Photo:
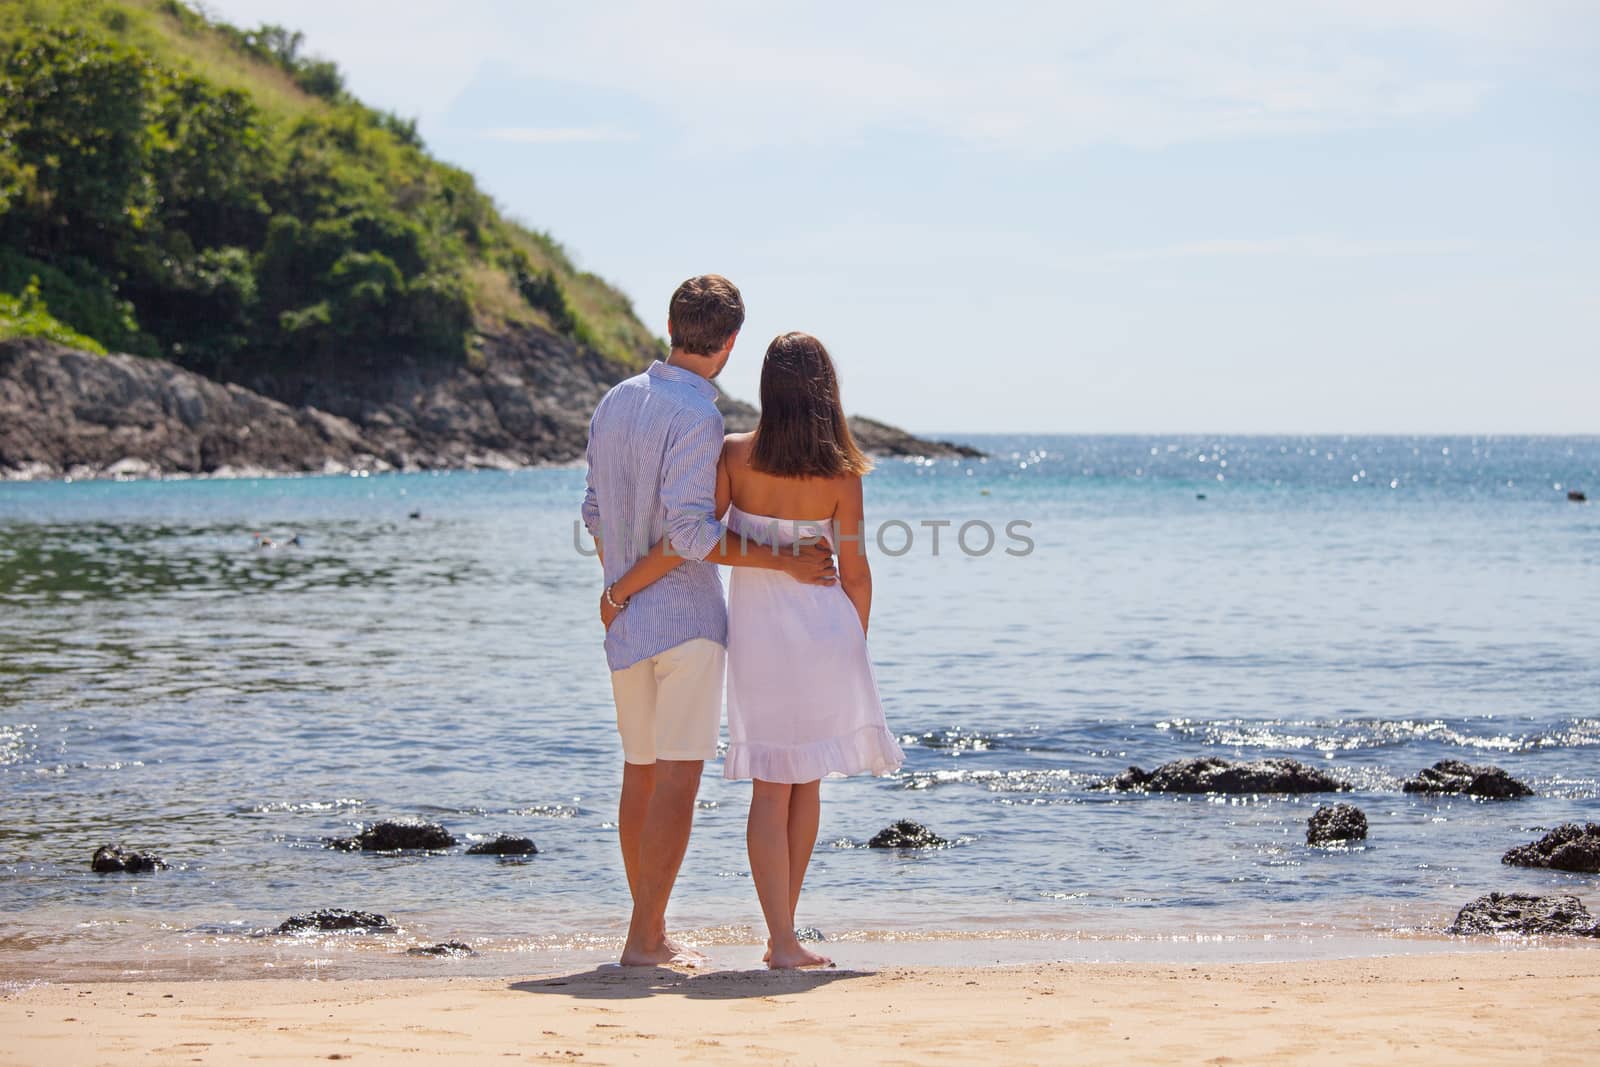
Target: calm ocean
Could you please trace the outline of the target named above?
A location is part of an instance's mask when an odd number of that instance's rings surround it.
[[[1220,944],[1241,955],[1425,950],[1461,904],[1489,889],[1574,892],[1600,910],[1600,877],[1502,867],[1500,853],[1563,821],[1600,820],[1600,506],[1567,501],[1569,487],[1600,497],[1600,438],[1028,437],[975,437],[987,461],[885,461],[867,482],[868,513],[891,553],[877,551],[872,649],[892,728],[904,737],[909,762],[898,778],[825,783],[822,833],[799,920],[824,930],[840,963],[874,963],[924,944],[985,958],[1187,958]],[[511,973],[604,958],[618,946],[628,908],[613,824],[620,760],[597,620],[598,565],[574,547],[581,470],[203,481],[0,484],[0,977],[403,973],[446,966]],[[1116,796],[1087,788],[1125,766],[1203,754],[1295,757],[1343,775],[1373,826],[1365,847],[1327,852],[1304,846],[1304,823],[1320,799]],[[704,946],[754,961],[760,918],[743,850],[746,785],[723,782],[712,764],[671,920]],[[460,855],[364,856],[319,847],[365,821],[409,815],[439,821],[464,840],[501,831],[534,837],[541,853],[521,864]],[[1401,779],[1445,756],[1499,764],[1533,785],[1537,797],[1502,804],[1405,796]],[[291,939],[258,935],[291,914],[324,906],[379,910],[401,926],[394,936]],[[152,876],[91,875],[89,854],[110,840],[156,851],[173,866]],[[957,845],[902,855],[855,847],[896,818],[917,819]],[[403,947],[453,938],[476,944],[480,958],[442,963],[405,957]],[[300,536],[299,547],[255,548],[253,533]]]

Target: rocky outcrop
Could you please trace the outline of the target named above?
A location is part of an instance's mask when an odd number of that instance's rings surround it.
[[[126,849],[120,845],[105,845],[97,849],[91,859],[91,870],[97,873],[113,873],[117,872],[142,873],[165,869],[167,865],[158,856]]]
[[[277,927],[274,932],[281,935],[318,931],[386,931],[394,928],[387,918],[381,914],[341,909],[323,909],[313,912],[292,916]]]
[[[1446,759],[1436,762],[1432,767],[1424,769],[1403,785],[1404,792],[1434,795],[1465,795],[1489,799],[1509,799],[1533,795],[1533,790],[1498,767],[1486,765],[1470,765],[1462,761]]]
[[[868,842],[868,847],[878,849],[930,849],[946,847],[950,843],[921,824],[907,820],[900,820],[874,835]]]
[[[347,851],[434,851],[453,847],[457,840],[439,824],[413,821],[382,821],[365,828],[354,837],[325,839],[325,844],[331,848]]]
[[[582,459],[590,413],[607,388],[633,371],[551,333],[529,328],[484,337],[472,365],[396,360],[379,373],[341,378],[322,373],[217,382],[163,360],[122,355],[96,356],[37,339],[0,340],[0,477],[27,478],[478,468],[510,469]],[[880,455],[974,455],[969,448],[918,439],[879,422],[851,420],[863,447]],[[754,408],[724,399],[730,430],[753,425]]]
[[[1318,808],[1309,819],[1306,840],[1309,845],[1323,846],[1366,839],[1368,832],[1368,821],[1364,813],[1354,805],[1345,802]]]
[[[1564,935],[1600,937],[1600,927],[1577,897],[1569,895],[1540,896],[1520,893],[1491,893],[1474,900],[1462,908],[1447,932],[1460,935],[1506,933],[1525,935]]]
[[[1559,826],[1535,842],[1510,849],[1502,856],[1502,862],[1509,865],[1545,868],[1585,873],[1600,873],[1600,824],[1590,823],[1584,826],[1573,823]]]
[[[1150,773],[1135,765],[1113,778],[1100,783],[1098,788],[1123,791],[1139,791],[1156,793],[1291,794],[1340,791],[1345,784],[1325,772],[1288,758],[1274,758],[1248,762],[1237,762],[1217,757],[1199,757],[1168,762]]]
[[[903,430],[872,419],[856,416],[848,420],[852,435],[861,449],[874,455],[891,456],[981,457],[983,453],[979,450],[952,442],[919,438]],[[718,407],[723,412],[726,432],[747,432],[755,428],[759,417],[758,408],[728,397],[724,394],[719,398]]]
[[[213,472],[239,468],[303,470],[376,464],[358,425],[316,409],[294,409],[236,385],[219,384],[163,361],[124,355],[94,356],[42,341],[16,340],[0,343],[0,469],[15,476],[124,475]]]
[[[537,854],[539,850],[531,839],[502,834],[491,840],[475,843],[466,849],[466,855],[476,855],[516,856]]]

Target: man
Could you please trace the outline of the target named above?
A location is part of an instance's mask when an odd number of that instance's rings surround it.
[[[666,936],[665,910],[687,846],[704,761],[715,756],[721,719],[727,620],[717,563],[785,570],[799,580],[825,585],[835,579],[832,557],[826,546],[810,545],[793,554],[730,547],[715,511],[716,472],[724,437],[713,381],[727,363],[744,320],[743,298],[732,282],[716,274],[687,279],[674,293],[669,310],[670,356],[608,391],[591,419],[583,519],[598,547],[607,585],[600,598],[606,649],[625,760],[618,833],[634,908],[621,963],[627,967],[692,962],[694,955]]]

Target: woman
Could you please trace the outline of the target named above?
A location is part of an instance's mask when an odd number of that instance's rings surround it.
[[[797,331],[775,338],[766,352],[760,386],[761,415],[755,432],[727,436],[718,475],[717,509],[726,516],[729,535],[781,549],[803,539],[822,539],[837,547],[838,585],[805,585],[774,571],[737,567],[730,576],[727,693],[730,745],[725,762],[725,778],[754,780],[746,841],[753,877],[770,934],[767,961],[772,968],[827,966],[832,961],[803,948],[795,934],[795,910],[818,833],[821,777],[891,773],[901,765],[904,756],[887,728],[866,646],[873,584],[865,552],[862,477],[872,467],[848,431],[833,363],[820,340]]]

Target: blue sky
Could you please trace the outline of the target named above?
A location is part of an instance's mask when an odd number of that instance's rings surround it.
[[[207,9],[244,26],[270,21],[305,31],[308,50],[336,60],[365,101],[414,117],[433,152],[473,172],[509,214],[562,240],[580,264],[620,286],[661,333],[670,290],[690,273],[725,272],[744,290],[750,317],[722,384],[753,400],[765,341],[789,328],[816,332],[839,361],[847,407],[922,431],[1147,432],[1600,432],[1600,4],[1473,0],[1187,3],[604,3],[210,0]]]

